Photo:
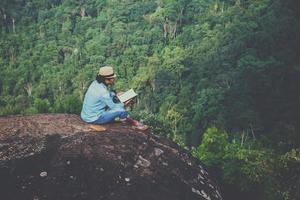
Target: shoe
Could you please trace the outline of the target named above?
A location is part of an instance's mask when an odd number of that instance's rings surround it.
[[[118,118],[115,118],[114,121],[117,122],[125,123],[127,121],[126,117],[125,119]]]
[[[135,129],[141,130],[144,131],[142,130],[146,130],[150,127],[149,126],[144,124],[140,122],[137,122],[134,126]]]

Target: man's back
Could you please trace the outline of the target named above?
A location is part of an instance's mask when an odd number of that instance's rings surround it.
[[[105,103],[102,99],[109,95],[109,92],[106,87],[103,83],[99,84],[96,80],[91,83],[85,95],[82,109],[81,113],[81,117],[84,121],[88,122],[92,122],[96,120],[101,114],[101,113],[105,111],[106,104]]]

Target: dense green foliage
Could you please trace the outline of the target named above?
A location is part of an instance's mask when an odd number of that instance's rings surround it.
[[[215,172],[224,189],[225,198],[236,199],[239,192],[246,199],[299,199],[300,145],[300,25],[299,2],[295,0],[138,0],[118,1],[111,0],[0,0],[0,115],[54,112],[79,113],[84,94],[89,84],[94,78],[100,66],[113,65],[119,75],[114,89],[123,90],[131,87],[138,91],[139,98],[132,114],[143,118],[152,125],[154,132],[167,136],[189,149]]]
[[[253,199],[253,193],[255,193],[255,199],[270,199],[274,200],[287,199],[299,199],[299,182],[300,178],[299,174],[300,170],[299,166],[300,158],[300,149],[294,149],[284,154],[277,154],[274,149],[267,148],[259,141],[251,139],[246,135],[242,135],[241,140],[231,136],[227,132],[218,130],[218,129],[214,127],[208,129],[203,136],[202,144],[196,149],[193,150],[193,154],[209,166],[214,168],[220,181],[227,184],[224,188],[225,197],[231,195],[226,193],[235,193],[234,197],[237,199]],[[244,191],[241,193],[237,192],[239,191]]]

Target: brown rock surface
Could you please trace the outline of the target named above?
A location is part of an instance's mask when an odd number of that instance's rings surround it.
[[[185,200],[204,199],[209,200],[222,199],[216,185],[210,178],[206,170],[199,160],[192,157],[188,152],[169,140],[156,136],[149,132],[140,132],[123,123],[116,123],[105,125],[106,131],[100,132],[90,131],[87,124],[81,121],[78,115],[60,114],[43,114],[30,116],[14,116],[0,117],[0,199],[22,200],[33,199],[66,200],[70,199],[109,200]]]

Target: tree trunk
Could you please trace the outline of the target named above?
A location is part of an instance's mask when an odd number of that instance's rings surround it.
[[[80,14],[81,18],[84,18],[86,15],[85,8],[81,7],[80,10]]]
[[[253,125],[251,123],[250,125],[251,133],[254,141],[256,139],[255,134],[253,129]]]
[[[13,25],[13,33],[15,33],[15,19],[13,17],[12,21]]]
[[[80,93],[79,91],[80,95],[79,93],[80,99],[82,101],[84,97],[84,93],[86,88],[86,82],[85,81],[81,81],[80,84]]]
[[[9,32],[9,23],[7,21],[7,16],[5,12],[5,9],[4,8],[0,8],[0,12],[3,16],[3,29],[1,29],[7,33]]]
[[[30,97],[32,93],[32,84],[31,83],[27,83],[25,87],[23,88],[26,90],[28,97]]]
[[[150,85],[152,91],[154,92],[155,90],[155,82],[156,81],[152,80],[149,79],[148,81]]]
[[[184,8],[182,8],[180,12],[179,26],[183,25],[182,24],[182,20],[184,11]]]
[[[165,16],[164,21],[163,27],[164,29],[164,37],[165,43],[167,43],[168,31],[168,20]]]
[[[177,30],[177,21],[176,21],[174,26],[172,35],[172,39],[175,39],[176,38]]]
[[[9,50],[10,60],[11,62],[15,62],[16,57],[15,53],[15,49],[12,47],[11,46]]]

